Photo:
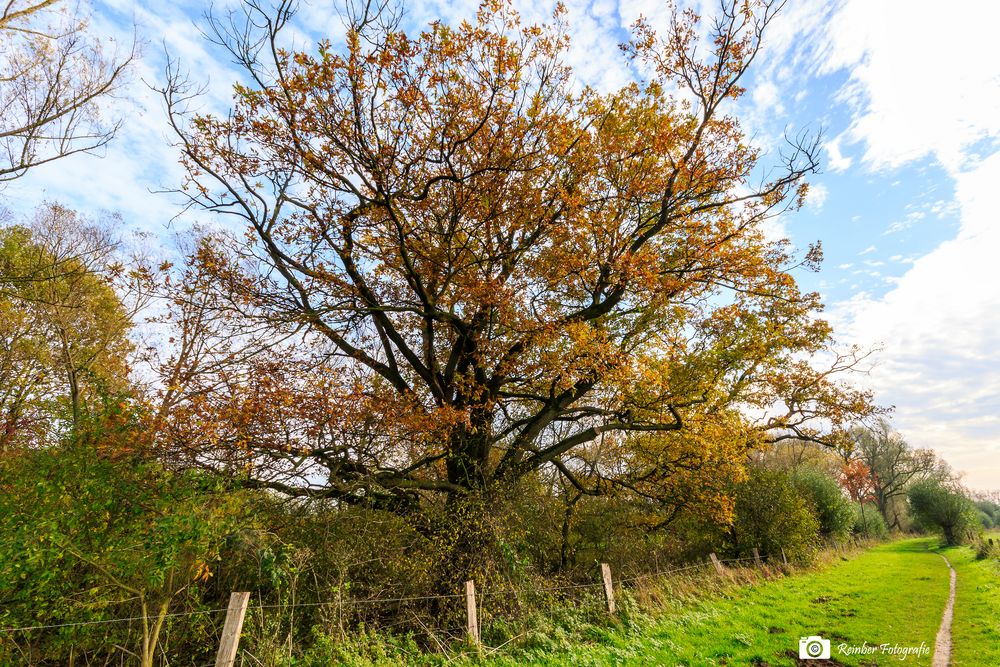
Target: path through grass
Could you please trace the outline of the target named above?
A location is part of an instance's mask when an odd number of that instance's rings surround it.
[[[1000,666],[1000,561],[994,559],[976,560],[973,550],[967,547],[956,547],[943,550],[957,572],[957,589],[952,632],[952,666],[959,667]],[[1000,535],[994,535],[994,539],[1000,539]]]

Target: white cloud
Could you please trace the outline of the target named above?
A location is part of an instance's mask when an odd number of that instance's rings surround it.
[[[951,172],[959,171],[967,161],[966,151],[980,140],[1000,138],[1000,77],[991,45],[995,42],[995,28],[1000,19],[1000,4],[988,2],[969,3],[947,8],[930,0],[848,0],[831,20],[828,46],[822,53],[821,71],[830,72],[849,67],[851,80],[841,96],[856,107],[856,115],[844,139],[865,143],[864,161],[876,169],[896,167],[925,155],[933,155]]]
[[[895,254],[890,261],[913,264],[903,276],[889,280],[893,287],[882,299],[863,294],[833,307],[834,318],[853,341],[865,344],[883,340],[885,348],[870,381],[882,401],[897,405],[897,424],[915,445],[934,447],[958,469],[967,471],[971,486],[1000,488],[1000,432],[996,416],[1000,411],[1000,288],[993,274],[1000,233],[992,195],[1000,176],[1000,154],[987,150],[1000,136],[1000,75],[992,49],[1000,5],[982,2],[946,9],[930,0],[847,0],[834,11],[813,60],[821,75],[847,69],[850,78],[837,95],[853,112],[849,127],[826,146],[833,171],[852,166],[841,149],[857,143],[867,169],[883,172],[928,157],[941,164],[956,183],[957,200],[908,205],[909,214],[887,226],[886,234],[900,232],[929,216],[937,220],[960,214],[960,233],[920,259]],[[872,246],[858,254],[864,255],[877,250]]]
[[[759,83],[752,89],[751,96],[753,101],[759,113],[766,113],[776,117],[784,114],[784,107],[780,100],[779,90],[773,81],[766,80]]]
[[[839,136],[828,142],[823,144],[828,156],[828,165],[830,170],[836,172],[841,172],[850,168],[853,163],[852,158],[843,155],[841,151],[840,145],[842,138]]]
[[[817,183],[815,184],[810,184],[806,200],[806,206],[812,209],[816,212],[821,211],[829,195],[829,190],[825,185]]]
[[[877,247],[874,245],[870,245],[857,254],[860,256],[863,256],[877,251]]]
[[[896,424],[915,445],[937,448],[955,468],[967,471],[969,485],[982,488],[1000,486],[1000,432],[994,419],[1000,412],[1000,285],[995,276],[995,256],[1000,244],[1000,233],[993,192],[1000,179],[1000,152],[957,177],[957,199],[962,220],[959,235],[918,260],[887,295],[880,299],[863,296],[834,307],[833,316],[853,341],[869,344],[880,340],[886,344],[870,380],[883,401],[897,405]]]

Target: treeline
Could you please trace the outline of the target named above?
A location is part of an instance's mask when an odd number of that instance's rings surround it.
[[[332,664],[388,650],[440,649],[461,618],[462,583],[473,578],[484,595],[484,638],[495,645],[552,641],[551,617],[599,632],[574,589],[592,582],[600,561],[625,578],[704,560],[706,554],[808,563],[824,544],[930,527],[954,544],[997,520],[996,504],[967,494],[934,453],[912,449],[883,419],[887,411],[849,380],[867,354],[838,348],[817,295],[800,290],[795,272],[819,268],[821,247],[800,251],[763,233],[765,221],[801,204],[819,155],[818,138],[799,136],[777,165],[764,164],[730,111],[778,5],[732,2],[711,25],[714,49],[699,48],[699,18],[682,13],[660,33],[640,23],[623,52],[647,78],[607,93],[575,85],[561,21],[527,27],[505,2],[485,2],[473,22],[405,34],[390,4],[368,2],[345,13],[344,45],[291,53],[282,47],[295,7],[245,3],[239,12],[209,19],[206,35],[244,70],[231,114],[191,115],[193,86],[170,64],[160,89],[187,176],[179,192],[190,209],[218,216],[211,232],[182,233],[176,247],[130,252],[111,219],[95,219],[50,202],[25,219],[5,214],[0,251],[0,662],[39,665],[138,663],[143,666],[211,663],[230,591],[253,591],[244,645],[263,664]],[[6,110],[0,135],[0,181],[111,140],[118,125],[104,121],[97,103],[119,85],[133,53],[107,58],[81,21],[55,4],[13,1],[0,17],[0,97]]]

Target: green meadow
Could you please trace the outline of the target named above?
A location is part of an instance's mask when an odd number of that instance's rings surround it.
[[[959,574],[953,631],[953,665],[1000,665],[1000,564],[995,559],[979,560],[968,546],[939,550],[935,538],[919,538],[885,544],[847,558],[838,558],[815,571],[666,603],[664,610],[643,629],[632,626],[614,630],[592,643],[582,643],[567,651],[525,651],[483,661],[491,665],[797,665],[800,637],[819,635],[832,642],[831,664],[856,665],[930,665],[935,639],[949,590],[948,568],[939,554],[946,554]],[[927,648],[922,655],[882,654],[881,645]],[[862,646],[876,647],[874,653],[855,655],[840,652],[841,646]]]

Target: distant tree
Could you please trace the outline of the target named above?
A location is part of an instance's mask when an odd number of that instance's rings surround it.
[[[124,52],[108,56],[99,40],[88,34],[86,21],[74,12],[73,3],[63,0],[7,0],[0,4],[0,184],[18,178],[34,167],[68,155],[98,149],[112,139],[119,126],[119,122],[103,120],[99,107],[100,100],[113,94],[121,84],[125,72],[135,55],[135,45]]]
[[[934,479],[926,479],[915,483],[908,489],[907,496],[911,510],[920,525],[927,529],[941,531],[948,545],[960,544],[968,540],[973,533],[978,532],[979,526],[975,506],[958,484],[952,480],[944,482]]]
[[[759,460],[767,466],[791,471],[802,468],[807,468],[824,472],[836,478],[842,470],[843,462],[838,450],[815,442],[800,440],[791,439],[778,442],[757,453]]]
[[[868,469],[871,492],[876,507],[890,528],[900,528],[900,519],[895,501],[905,497],[908,485],[925,478],[932,477],[940,478],[948,474],[947,467],[931,450],[913,449],[898,432],[894,431],[888,421],[881,419],[872,427],[855,427],[850,432],[852,447],[849,456],[863,464]]]
[[[974,503],[980,515],[984,528],[1000,527],[1000,504],[982,496],[974,495]]]
[[[841,485],[853,501],[859,503],[871,502],[874,498],[874,487],[871,470],[860,459],[852,459],[844,463],[839,481]]]
[[[69,210],[54,204],[39,208],[30,226],[16,225],[0,229],[0,333],[5,343],[0,359],[0,447],[43,442],[67,424],[74,429],[80,422],[87,403],[101,394],[121,392],[126,388],[129,369],[128,360],[132,347],[128,337],[132,324],[132,314],[110,282],[117,269],[114,263],[115,245],[106,226],[92,224]]]

